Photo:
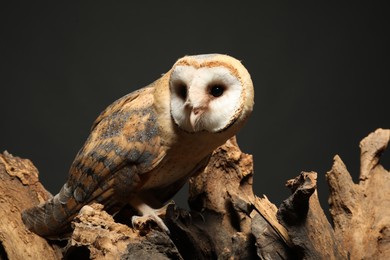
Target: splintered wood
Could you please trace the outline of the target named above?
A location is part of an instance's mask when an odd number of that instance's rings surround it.
[[[170,235],[160,231],[153,221],[147,222],[144,226],[136,228],[131,227],[132,210],[126,207],[114,217],[106,213],[102,205],[96,203],[84,206],[72,224],[74,230],[69,239],[62,241],[48,241],[25,229],[20,217],[21,211],[46,200],[51,196],[38,181],[38,171],[29,160],[15,157],[6,152],[0,155],[0,259],[184,259],[390,259],[390,173],[380,165],[380,155],[386,148],[390,140],[390,130],[379,129],[360,142],[361,154],[361,167],[359,184],[355,184],[340,157],[335,155],[333,167],[326,175],[330,190],[329,204],[333,227],[328,221],[319,203],[317,193],[317,172],[303,172],[294,179],[288,181],[286,185],[292,193],[278,208],[268,200],[266,196],[258,197],[253,192],[253,163],[252,156],[241,152],[234,137],[216,150],[204,172],[190,180],[189,191],[189,200],[190,210],[179,209],[173,204],[168,206],[164,220],[170,231]]]
[[[329,199],[330,211],[334,224],[335,235],[337,239],[350,254],[351,259],[390,259],[390,173],[379,163],[380,155],[386,148],[390,140],[390,130],[379,129],[362,140],[360,144],[361,154],[361,161],[360,180],[358,184],[353,183],[352,179],[345,165],[339,156],[335,156],[333,167],[326,175],[327,180],[330,188],[330,195]]]

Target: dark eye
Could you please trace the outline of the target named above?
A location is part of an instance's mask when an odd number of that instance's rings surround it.
[[[187,86],[183,83],[182,83],[178,85],[176,89],[177,93],[178,96],[185,100],[187,97]]]
[[[222,95],[225,89],[226,88],[222,85],[213,85],[210,89],[210,94],[215,97],[218,97]]]

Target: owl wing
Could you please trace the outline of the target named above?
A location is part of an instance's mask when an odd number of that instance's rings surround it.
[[[157,116],[153,107],[153,88],[144,88],[121,98],[108,107],[97,119],[93,125],[91,133],[88,139],[76,157],[71,167],[68,185],[73,191],[73,195],[77,202],[82,203],[88,203],[94,200],[105,201],[106,197],[111,197],[115,191],[115,185],[120,185],[123,183],[117,181],[118,178],[127,183],[126,192],[131,193],[143,184],[142,174],[149,171],[162,159],[165,154],[160,144],[160,139],[158,133]]]
[[[153,105],[153,87],[147,87],[121,98],[108,107],[98,118],[93,125],[90,136],[80,150],[71,166],[68,181],[57,195],[45,203],[24,211],[22,215],[24,222],[29,229],[43,236],[54,237],[58,234],[66,233],[70,228],[70,222],[82,206],[93,201],[98,201],[107,206],[113,202],[112,197],[120,199],[117,193],[124,191],[123,197],[135,193],[145,180],[146,173],[155,167],[165,155],[165,151],[161,146],[158,132],[157,117]]]
[[[138,98],[143,92],[147,92],[149,88],[144,88],[137,90],[128,94],[117,100],[108,106],[96,119],[93,124],[91,128],[91,133],[99,123],[105,118],[109,116],[113,113],[120,111],[123,106],[127,103],[129,103]]]

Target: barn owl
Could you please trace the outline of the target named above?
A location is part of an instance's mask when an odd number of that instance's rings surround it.
[[[71,231],[70,223],[82,206],[95,202],[101,203],[107,211],[113,213],[125,205],[131,206],[139,215],[132,218],[135,223],[140,217],[152,218],[162,230],[169,232],[159,214],[161,209],[185,183],[188,179],[204,169],[213,151],[238,132],[247,120],[252,111],[254,103],[254,90],[250,75],[241,62],[230,56],[218,54],[205,54],[207,55],[186,56],[178,60],[168,72],[151,84],[121,98],[109,106],[100,115],[93,124],[90,135],[76,156],[70,168],[68,180],[57,195],[45,202],[22,213],[22,218],[27,228],[42,236],[50,238],[58,238]]]

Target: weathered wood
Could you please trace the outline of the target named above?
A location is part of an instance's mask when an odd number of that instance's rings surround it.
[[[266,197],[261,199],[255,196],[252,189],[253,179],[253,163],[252,156],[241,152],[234,138],[229,140],[226,144],[215,151],[205,171],[198,176],[194,177],[190,180],[190,190],[189,203],[191,210],[189,214],[192,218],[178,217],[171,217],[175,226],[169,225],[171,230],[179,229],[177,242],[174,240],[180,252],[184,252],[188,245],[196,241],[205,241],[202,246],[194,245],[192,251],[197,251],[197,258],[204,259],[216,258],[225,259],[231,258],[236,259],[290,259],[292,255],[288,246],[288,236],[286,231],[278,222],[276,218],[277,209]]]
[[[390,130],[379,129],[361,141],[360,145],[361,151],[361,161],[360,180],[358,184],[353,183],[352,179],[345,165],[339,156],[335,156],[333,167],[326,175],[330,190],[330,195],[329,199],[330,207],[330,212],[334,223],[335,235],[337,239],[349,252],[351,259],[390,259],[390,173],[379,164],[380,159],[380,155],[387,146],[390,140]]]
[[[137,228],[131,227],[131,210],[125,208],[114,217],[106,213],[100,203],[84,206],[72,223],[74,230],[69,239],[59,243],[46,240],[26,230],[20,218],[21,211],[47,199],[51,196],[38,181],[38,171],[29,160],[14,157],[6,152],[0,155],[0,259],[179,259],[359,259],[390,259],[390,175],[379,163],[380,155],[390,140],[390,130],[379,129],[361,142],[361,172],[359,184],[355,184],[340,157],[335,156],[333,168],[326,175],[330,189],[330,211],[334,227],[328,222],[318,200],[316,186],[317,173],[313,172],[303,172],[296,178],[287,182],[287,186],[291,189],[292,195],[283,202],[279,209],[265,197],[257,197],[252,191],[253,177],[253,163],[252,156],[241,152],[234,138],[215,151],[205,171],[190,180],[189,191],[189,200],[190,210],[179,209],[173,204],[168,206],[164,220],[170,231],[169,235],[158,230],[157,225],[151,221]]]
[[[157,230],[151,229],[144,233],[135,230],[124,224],[115,222],[113,217],[103,210],[103,205],[94,203],[83,207],[73,222],[74,230],[68,244],[64,250],[66,259],[78,259],[85,255],[92,259],[182,259],[175,246],[167,234]]]
[[[38,171],[29,160],[13,156],[6,151],[0,155],[0,255],[0,259],[55,259],[61,256],[60,250],[55,246],[51,244],[43,238],[29,231],[25,228],[21,218],[21,211],[29,207],[47,199],[51,196],[44,188],[38,180]]]
[[[316,189],[317,173],[313,172],[303,172],[297,177],[287,182],[286,186],[290,188],[293,194],[281,204],[278,213],[278,217],[283,226],[287,229],[294,251],[299,259],[347,259],[347,253],[338,242],[335,238],[334,232],[325,215],[319,203]]]

